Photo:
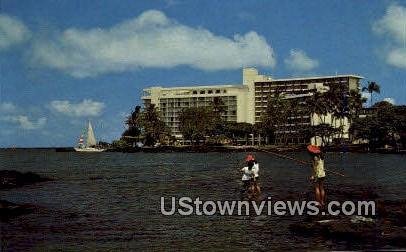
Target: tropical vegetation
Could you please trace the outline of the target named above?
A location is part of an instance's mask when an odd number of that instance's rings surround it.
[[[233,122],[227,121],[227,109],[221,98],[217,97],[206,107],[192,107],[181,110],[179,117],[180,133],[183,135],[185,142],[193,145],[204,144],[249,144],[254,135],[263,139],[266,144],[289,144],[288,138],[293,136],[290,131],[293,124],[295,133],[303,139],[315,138],[316,144],[328,145],[342,140],[345,130],[342,126],[347,119],[351,126],[350,131],[352,141],[357,140],[367,142],[374,148],[388,144],[392,146],[405,145],[406,106],[395,106],[387,102],[378,102],[369,109],[372,113],[367,116],[362,116],[364,111],[362,107],[366,100],[357,90],[348,91],[345,86],[335,85],[330,87],[324,92],[316,92],[311,96],[304,96],[300,98],[290,99],[281,92],[277,90],[268,97],[267,107],[263,111],[260,121],[255,124]],[[152,146],[158,143],[173,144],[175,140],[170,131],[161,118],[158,110],[153,104],[142,111],[140,106],[136,106],[125,122],[126,128],[120,141],[114,143],[121,148],[126,145],[133,146],[140,141],[147,146]],[[375,82],[368,82],[368,86],[362,89],[370,93],[372,103],[372,93],[380,93],[380,86]],[[311,123],[299,126],[297,120]]]
[[[370,97],[370,105],[372,108],[373,100],[373,93],[375,93],[379,94],[380,92],[380,88],[379,84],[378,84],[374,81],[369,81],[367,86],[362,88],[363,93],[364,92],[368,92]]]
[[[406,106],[395,106],[390,103],[385,101],[381,101],[373,105],[370,110],[370,114],[365,115],[364,117],[360,117],[354,120],[350,128],[351,135],[353,136],[353,140],[365,140],[371,150],[387,146],[391,148],[406,148]]]
[[[158,143],[163,142],[168,142],[172,141],[171,132],[162,120],[156,107],[152,104],[142,111],[140,106],[136,106],[129,116],[125,119],[126,129],[122,134],[122,140],[130,146],[134,147],[137,142],[140,142],[141,137],[143,141],[143,145],[149,146],[153,146]]]

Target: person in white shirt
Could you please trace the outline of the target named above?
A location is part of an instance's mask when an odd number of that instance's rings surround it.
[[[255,176],[255,172],[253,168],[254,168],[254,163],[253,161],[249,161],[248,163],[247,161],[247,166],[242,168],[241,170],[243,173],[241,181],[242,179],[244,186],[244,187],[248,187],[250,183],[254,178]]]
[[[245,160],[246,162],[253,161],[254,163],[253,169],[255,174],[255,176],[254,176],[256,181],[258,181],[259,177],[259,163],[255,159],[253,155],[249,154],[249,156],[248,154]]]
[[[242,179],[244,192],[251,192],[255,194],[259,194],[260,192],[260,188],[257,182],[257,180],[259,177],[259,164],[257,163],[252,155],[248,155],[246,158],[247,164],[248,165],[240,170],[244,172]]]
[[[257,181],[258,183],[259,175],[259,163],[255,160],[253,160],[254,162],[253,170],[255,175],[254,175],[256,183]]]

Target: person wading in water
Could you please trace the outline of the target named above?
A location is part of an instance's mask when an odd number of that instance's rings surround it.
[[[319,206],[324,207],[325,203],[326,194],[325,193],[324,186],[324,182],[326,175],[324,167],[324,156],[320,148],[320,147],[313,145],[308,145],[307,148],[308,151],[311,155],[312,175],[310,179],[314,184],[316,201],[321,205]]]
[[[247,155],[245,162],[246,160],[247,164],[248,165],[240,170],[243,172],[242,180],[243,182],[243,191],[241,192],[245,192],[251,195],[257,195],[261,193],[260,188],[257,182],[257,181],[259,177],[259,165],[252,155]]]
[[[254,179],[253,183],[255,192],[256,194],[260,194],[261,192],[259,182],[259,164],[258,162],[253,155],[247,155],[246,160],[247,162],[251,160],[252,161],[254,162],[253,170],[254,172]]]

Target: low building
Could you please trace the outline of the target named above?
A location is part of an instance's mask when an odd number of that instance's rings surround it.
[[[283,92],[285,99],[295,99],[299,101],[299,104],[306,104],[306,100],[317,92],[326,92],[333,85],[343,85],[347,91],[353,90],[360,91],[360,80],[362,77],[355,75],[344,75],[279,79],[274,79],[269,76],[260,75],[255,68],[244,68],[243,73],[242,84],[224,85],[187,86],[183,87],[167,88],[157,86],[144,89],[142,98],[144,105],[154,104],[159,110],[164,121],[178,139],[182,137],[179,128],[179,116],[183,108],[210,106],[215,97],[220,97],[224,104],[224,111],[223,118],[228,121],[239,122],[244,122],[252,124],[260,122],[268,101],[268,97],[276,92]],[[289,134],[288,143],[306,143],[309,139],[298,133],[298,129],[312,125],[316,125],[328,120],[336,127],[343,125],[346,131],[339,137],[348,138],[348,120],[333,120],[330,115],[326,115],[329,119],[306,113],[295,116],[290,124],[284,126],[277,134],[277,143],[279,138],[278,134]]]

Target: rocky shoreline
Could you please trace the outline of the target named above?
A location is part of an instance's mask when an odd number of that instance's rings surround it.
[[[288,227],[292,234],[307,237],[320,237],[337,242],[346,242],[350,244],[369,244],[376,248],[383,248],[388,246],[399,248],[406,248],[406,200],[384,200],[377,194],[373,188],[364,188],[359,185],[354,185],[353,191],[346,190],[332,189],[328,190],[330,201],[335,200],[341,202],[349,200],[353,202],[360,201],[374,201],[376,205],[376,214],[359,215],[355,214],[350,216],[346,216],[342,214],[335,216],[328,215],[308,216],[301,222],[295,222]]]
[[[292,224],[288,227],[293,234],[308,237],[321,237],[335,241],[343,241],[351,243],[368,244],[372,245],[377,248],[382,248],[386,246],[391,246],[401,248],[406,248],[406,201],[377,201],[377,216],[357,216],[359,215],[333,217],[327,216],[312,218],[307,218],[305,221]]]
[[[7,189],[19,187],[26,185],[42,182],[50,181],[52,179],[42,177],[39,175],[31,172],[23,173],[17,171],[11,170],[0,170],[0,189]]]
[[[15,217],[26,214],[32,213],[37,207],[33,205],[27,204],[17,204],[4,200],[0,200],[0,221],[6,221],[14,217]]]
[[[51,181],[50,178],[41,177],[40,175],[30,172],[24,173],[12,170],[0,170],[0,190],[4,190],[9,189],[21,187],[23,186],[41,182]],[[36,208],[36,206],[28,204],[18,204],[3,200],[0,199],[0,221],[6,221],[11,218],[21,215],[26,214],[33,212]]]

